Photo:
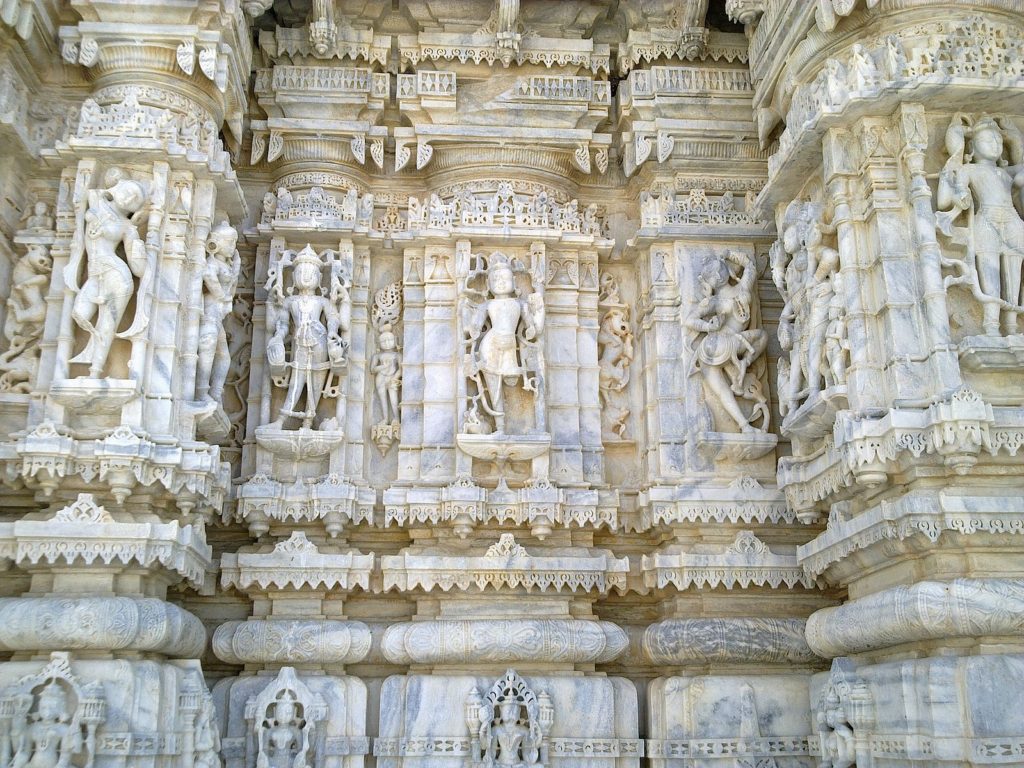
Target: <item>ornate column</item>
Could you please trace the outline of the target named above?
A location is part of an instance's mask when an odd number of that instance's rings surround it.
[[[642,352],[645,419],[637,438],[642,447],[636,515],[629,520],[646,545],[639,571],[658,619],[637,629],[631,656],[622,665],[652,678],[647,688],[647,756],[654,765],[711,764],[712,756],[731,755],[737,764],[807,764],[813,730],[804,705],[813,673],[824,665],[802,637],[807,614],[827,604],[798,564],[795,548],[812,535],[788,508],[775,482],[778,412],[771,396],[776,351],[770,340],[780,309],[768,282],[771,228],[755,209],[755,196],[766,180],[766,154],[758,146],[751,114],[752,87],[746,67],[710,57],[632,68],[619,89],[624,164],[640,225],[624,254],[634,261],[638,292],[638,342]],[[710,92],[717,106],[713,118],[701,106]],[[705,589],[716,589],[713,600],[701,596]]]
[[[1021,573],[1013,566],[1017,517],[1015,444],[1022,427],[1016,416],[1021,273],[1024,228],[1014,179],[1022,161],[1020,115],[981,112],[998,87],[1001,103],[1022,84],[1019,13],[997,0],[964,8],[934,2],[890,3],[821,4],[785,39],[753,36],[762,70],[779,74],[764,80],[758,98],[786,122],[759,203],[775,209],[781,237],[772,262],[786,306],[790,375],[778,385],[787,410],[782,430],[793,437],[794,456],[780,460],[778,477],[792,509],[803,519],[827,519],[827,529],[797,552],[807,575],[847,591],[847,603],[818,611],[807,620],[807,644],[834,664],[810,686],[822,764],[977,765],[997,760],[996,731],[1005,743],[1020,741],[1024,720],[1007,710],[1021,660],[1020,643],[1000,641],[1015,621]],[[759,24],[777,24],[768,10]]]
[[[247,29],[238,10],[218,3],[151,6],[148,24],[124,4],[81,2],[71,8],[82,20],[59,29],[62,56],[91,86],[74,127],[40,151],[49,166],[60,169],[55,215],[34,205],[20,239],[34,256],[24,263],[8,319],[8,340],[39,345],[37,372],[6,370],[26,400],[20,423],[3,447],[4,478],[21,518],[3,523],[5,562],[30,579],[23,597],[4,599],[5,648],[12,658],[0,666],[1,730],[14,764],[208,766],[218,763],[215,717],[198,661],[206,645],[205,629],[194,615],[166,601],[167,587],[180,583],[202,590],[212,570],[212,551],[204,536],[209,515],[220,512],[229,477],[216,444],[227,432],[221,399],[230,362],[224,324],[241,273],[236,230],[229,224],[246,213],[241,191],[219,136],[223,123],[238,137],[250,62]]]

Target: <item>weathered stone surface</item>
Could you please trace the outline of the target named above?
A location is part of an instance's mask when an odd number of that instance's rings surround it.
[[[569,768],[574,765],[740,768],[967,766],[1024,764],[1021,706],[1024,557],[1024,15],[1019,0],[336,0],[149,2],[6,0],[0,4],[0,675],[0,768]]]

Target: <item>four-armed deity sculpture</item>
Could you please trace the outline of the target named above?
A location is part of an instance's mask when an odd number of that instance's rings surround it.
[[[308,245],[297,254],[286,250],[268,279],[267,327],[270,334],[267,344],[267,357],[275,386],[286,389],[284,400],[271,427],[281,430],[289,419],[299,419],[303,429],[312,429],[322,396],[335,393],[333,377],[339,376],[346,362],[351,311],[350,288],[350,272],[334,252],[328,251],[323,258]],[[338,425],[335,416],[321,419],[320,429],[334,429]],[[285,290],[285,269],[291,269],[291,287]],[[325,268],[329,274],[327,287],[323,286]],[[285,352],[290,343],[291,356]]]
[[[154,259],[138,232],[138,216],[147,202],[147,188],[143,182],[130,178],[121,168],[108,169],[103,180],[104,188],[89,190],[85,209],[77,212],[78,221],[64,278],[65,285],[75,295],[71,317],[88,336],[86,346],[69,362],[87,364],[90,378],[100,378],[105,372],[111,347],[115,338],[132,338],[144,331],[148,324],[146,297],[154,277]],[[136,290],[135,278],[139,278],[135,317],[130,328],[118,333],[123,316]],[[86,280],[80,284],[81,263],[84,254],[86,265]]]
[[[495,434],[505,435],[508,424],[506,409],[506,388],[516,387],[525,392],[536,394],[541,381],[538,342],[544,323],[543,295],[535,291],[528,294],[517,285],[516,272],[525,273],[525,268],[497,251],[487,258],[472,256],[476,263],[467,274],[461,299],[465,348],[465,372],[475,391],[470,394],[466,422],[480,425],[478,432],[489,431],[480,417],[484,414],[493,421]]]

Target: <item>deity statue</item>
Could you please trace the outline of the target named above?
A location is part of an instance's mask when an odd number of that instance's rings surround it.
[[[200,709],[195,723],[194,738],[194,755],[193,768],[221,768],[220,750],[221,746],[221,740],[212,698],[208,693],[201,697]]]
[[[750,372],[751,365],[758,361],[767,346],[767,333],[762,329],[750,329],[751,309],[756,271],[752,256],[736,251],[729,251],[724,258],[711,261],[702,272],[700,280],[704,294],[684,323],[693,333],[693,372],[701,371],[706,387],[726,414],[739,426],[740,431],[745,433],[766,431],[769,419],[767,400],[758,377]],[[753,401],[752,413],[747,417],[737,398]],[[762,423],[759,428],[752,423],[759,419]]]
[[[833,691],[826,697],[824,710],[818,713],[818,724],[822,739],[822,766],[829,768],[853,768],[856,764],[856,754],[853,729],[847,720],[840,698]]]
[[[31,213],[26,215],[25,222],[25,228],[29,230],[38,231],[48,231],[54,229],[54,219],[46,202],[38,200],[33,205]]]
[[[488,257],[486,269],[478,268],[468,275],[464,297],[470,305],[464,321],[464,327],[470,349],[467,361],[467,375],[476,385],[477,392],[471,399],[470,411],[480,408],[493,419],[496,434],[505,434],[506,421],[504,388],[520,384],[525,392],[537,392],[537,377],[529,358],[543,328],[544,316],[543,296],[535,292],[524,298],[517,287],[513,264],[504,254],[497,252]],[[486,290],[478,291],[467,286],[480,274],[486,274]]]
[[[399,405],[399,395],[401,384],[401,353],[398,349],[396,337],[390,324],[385,324],[381,329],[378,339],[379,348],[371,360],[371,372],[374,376],[375,390],[378,404],[382,414],[382,422],[391,423],[397,422],[400,418]]]
[[[65,283],[75,295],[71,318],[89,337],[85,348],[69,362],[89,364],[89,378],[99,378],[103,373],[114,338],[132,338],[146,329],[149,320],[144,299],[155,273],[155,254],[149,254],[137,228],[140,213],[148,200],[144,183],[129,178],[121,168],[110,168],[104,176],[104,189],[89,190],[86,210],[76,230],[64,276]],[[121,333],[116,333],[135,290],[134,276],[140,279],[136,313],[131,328]],[[86,281],[79,286],[79,275],[83,253],[86,258]],[[118,252],[119,246],[123,249],[124,258]]]
[[[846,382],[846,370],[848,363],[850,345],[848,339],[845,301],[843,295],[843,278],[841,272],[837,271],[831,275],[831,297],[828,308],[828,324],[826,330],[824,351],[825,363],[826,386],[844,386]]]
[[[584,211],[582,219],[582,233],[586,235],[593,235],[600,236],[602,233],[602,226],[598,216],[598,206],[592,202]]]
[[[268,192],[264,194],[262,202],[262,208],[261,223],[268,225],[272,223],[278,208],[278,196],[272,192]]]
[[[806,246],[808,260],[806,293],[805,297],[807,306],[806,333],[806,364],[805,371],[808,396],[822,389],[825,361],[823,352],[828,329],[830,307],[835,296],[831,276],[837,272],[839,265],[839,253],[822,243],[823,226],[814,221],[809,228]]]
[[[301,704],[294,699],[289,692],[284,692],[267,710],[257,726],[258,755],[256,764],[258,768],[312,768],[310,758],[310,735],[300,711]]]
[[[605,272],[600,278],[599,308],[603,310],[598,333],[599,398],[602,410],[602,421],[606,432],[621,438],[625,437],[626,423],[630,413],[624,393],[629,381],[631,364],[634,357],[634,338],[631,328],[629,307],[622,300],[617,282],[611,274]]]
[[[275,215],[286,219],[290,209],[294,202],[294,198],[291,192],[284,186],[280,186],[277,191],[277,195]]]
[[[12,746],[14,754],[10,768],[70,768],[72,757],[82,750],[82,733],[68,705],[67,695],[59,682],[49,680],[36,697],[36,709],[12,729]],[[32,701],[30,696],[25,698],[24,703],[28,704]]]
[[[325,263],[309,244],[296,255],[287,250],[268,281],[269,293],[267,323],[272,332],[267,344],[267,356],[275,385],[288,388],[277,419],[270,424],[271,428],[282,429],[287,418],[301,419],[303,429],[312,429],[321,397],[329,388],[328,375],[339,375],[346,362],[347,338],[351,314],[350,279],[332,252],[327,252],[331,279],[329,292],[322,289],[322,273]],[[284,289],[284,271],[288,266],[292,268],[292,288],[287,294]],[[321,423],[321,429],[336,429],[336,419],[330,418]],[[286,360],[286,343],[290,333],[292,359]],[[303,410],[297,409],[304,395]]]
[[[8,342],[8,349],[0,355],[0,391],[26,393],[37,368],[40,352],[38,342],[42,335],[46,311],[43,291],[49,282],[52,262],[47,246],[39,244],[29,244],[25,254],[18,259],[11,273],[11,291],[7,303],[7,315],[4,327],[4,335]]]
[[[852,48],[851,68],[853,79],[854,89],[860,91],[877,86],[879,78],[879,73],[871,54],[867,52],[863,44],[857,43]]]
[[[241,262],[236,246],[238,232],[226,222],[222,222],[211,231],[206,244],[207,258],[203,276],[204,291],[203,298],[203,312],[200,324],[196,393],[199,400],[209,402],[219,402],[222,397],[226,378],[231,362],[227,339],[224,327],[224,319],[230,314],[240,272]]]
[[[358,212],[356,218],[358,223],[371,226],[374,209],[374,196],[372,192],[367,192],[360,198]]]
[[[1007,121],[1001,123],[985,115],[972,123],[965,115],[957,114],[946,131],[945,142],[949,158],[940,174],[937,194],[938,228],[955,243],[966,247],[966,260],[945,260],[944,265],[958,270],[961,274],[947,282],[966,284],[982,306],[984,334],[993,336],[1018,334],[1018,315],[1024,311],[1024,297],[1021,292],[1024,261],[1024,221],[1014,204],[1013,190],[1024,186],[1024,139],[1020,130]],[[966,227],[956,229],[953,224],[963,213],[967,214]],[[965,152],[965,143],[970,138],[969,152]],[[1008,148],[1009,162],[1003,156]]]
[[[466,702],[467,723],[471,734],[471,768],[542,768],[547,762],[547,737],[553,722],[553,709],[548,695],[542,691],[539,696],[534,694],[516,672],[508,670],[503,678],[499,679],[483,699],[475,688],[469,695]]]
[[[803,383],[808,378],[805,331],[806,325],[806,287],[809,265],[809,257],[807,245],[816,208],[810,203],[794,201],[786,209],[781,226],[782,236],[772,247],[772,272],[773,280],[785,303],[779,319],[778,335],[784,355],[780,357],[778,391],[780,413],[784,417],[797,407]]]

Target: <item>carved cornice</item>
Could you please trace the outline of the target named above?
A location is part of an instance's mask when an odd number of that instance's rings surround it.
[[[638,500],[641,516],[640,530],[647,530],[655,526],[691,523],[753,523],[792,524],[798,521],[794,511],[789,509],[781,492],[774,488],[765,488],[755,478],[739,477],[726,486],[689,487],[685,486],[654,486],[640,493]]]
[[[613,589],[624,590],[629,567],[627,558],[616,559],[610,552],[599,550],[548,555],[523,552],[518,553],[469,556],[404,552],[400,555],[381,557],[384,592],[396,588],[409,592],[416,589],[449,591],[456,587],[459,591],[492,589],[499,590],[520,590],[559,593],[596,591],[604,595]]]
[[[295,589],[344,591],[360,587],[365,590],[369,588],[369,577],[373,568],[374,556],[352,552],[338,553],[323,553],[300,531],[295,531],[290,538],[277,544],[272,552],[249,552],[223,555],[221,559],[221,584],[225,587],[234,587],[242,591]]]
[[[5,476],[9,482],[17,479],[50,494],[66,479],[75,478],[91,487],[106,487],[119,500],[125,500],[136,486],[163,488],[169,496],[203,512],[220,512],[229,481],[227,464],[220,462],[219,447],[196,443],[186,445],[153,442],[147,434],[138,434],[126,426],[116,428],[101,440],[79,440],[58,429],[52,422],[44,422],[11,445],[0,462]]]
[[[929,491],[913,491],[893,501],[884,500],[879,504],[848,519],[837,514],[829,521],[827,530],[810,542],[797,548],[799,560],[808,573],[815,577],[825,575],[832,581],[837,580],[831,572],[836,564],[848,560],[859,561],[856,553],[873,548],[880,542],[900,542],[922,534],[934,546],[945,533],[959,537],[986,534],[1003,537],[1024,534],[1024,499],[948,493]],[[843,565],[842,572],[862,570],[863,566]],[[891,560],[895,553],[887,551],[884,559]],[[841,575],[838,581],[846,581],[847,577]]]
[[[733,543],[717,552],[696,552],[656,553],[650,556],[643,555],[641,568],[645,585],[650,588],[664,589],[671,586],[678,590],[723,587],[727,589],[767,586],[776,589],[783,585],[790,588],[798,585],[808,588],[814,587],[814,581],[798,563],[796,555],[780,555],[774,553],[750,531],[741,531]]]
[[[994,457],[1000,454],[1015,455],[1024,443],[1024,425],[1015,409],[992,408],[975,392],[963,388],[948,400],[934,404],[926,409],[892,409],[882,418],[857,418],[849,411],[839,412],[833,435],[818,452],[810,456],[780,458],[778,470],[779,486],[784,489],[790,506],[802,517],[814,518],[821,503],[842,495],[857,485],[876,487],[909,462],[942,467],[951,475],[966,475],[984,453]]]

